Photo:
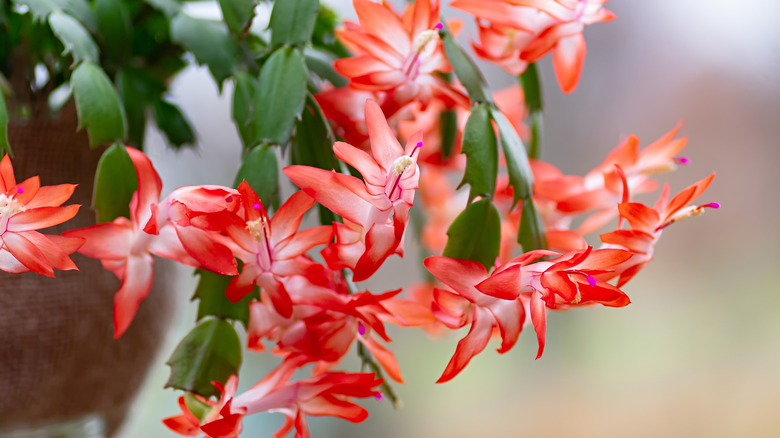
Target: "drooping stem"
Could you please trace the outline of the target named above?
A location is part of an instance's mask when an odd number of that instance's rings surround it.
[[[531,135],[528,146],[528,158],[539,159],[542,145],[543,115],[542,94],[540,81],[535,63],[531,63],[519,77],[519,80],[523,88],[526,104],[528,108],[531,125]]]

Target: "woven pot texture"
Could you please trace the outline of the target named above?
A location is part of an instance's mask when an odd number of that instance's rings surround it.
[[[73,259],[80,271],[56,271],[56,278],[48,278],[34,273],[12,274],[0,271],[0,395],[0,430],[41,425],[97,414],[105,420],[107,436],[112,436],[120,426],[158,351],[173,316],[175,296],[171,287],[172,273],[167,275],[161,260],[156,260],[154,285],[149,297],[143,302],[131,326],[119,340],[113,340],[113,296],[121,282],[96,260],[73,254]],[[64,230],[94,225],[95,215],[90,208],[94,174],[102,150],[89,150],[86,132],[76,132],[77,120],[73,104],[65,107],[56,118],[50,118],[41,110],[26,121],[10,121],[9,140],[14,152],[12,162],[18,182],[38,174],[42,185],[74,183],[79,185],[69,203],[82,204],[78,216],[60,226],[44,230],[49,234],[58,234]]]

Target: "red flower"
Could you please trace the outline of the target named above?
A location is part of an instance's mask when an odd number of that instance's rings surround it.
[[[352,0],[360,23],[345,22],[345,27],[336,33],[340,41],[359,56],[335,60],[334,67],[339,73],[350,79],[350,87],[361,90],[388,93],[381,106],[388,117],[407,104],[416,100],[426,104],[432,98],[442,99],[449,106],[459,105],[465,108],[470,104],[468,98],[437,75],[438,72],[450,72],[451,68],[444,53],[443,46],[438,39],[439,0],[420,0],[409,6],[402,16],[398,16],[385,1],[381,4],[365,0]]]
[[[284,169],[285,174],[304,191],[325,207],[344,218],[344,223],[334,223],[336,242],[321,252],[332,270],[348,268],[353,269],[355,282],[369,278],[390,254],[403,254],[403,237],[408,219],[408,211],[412,204],[418,184],[417,151],[422,145],[421,134],[411,137],[406,145],[406,149],[402,148],[387,123],[378,104],[372,101],[366,101],[366,119],[371,145],[371,155],[347,143],[337,142],[333,148],[336,156],[359,171],[363,175],[363,180],[333,171],[304,166],[289,166]]]
[[[617,272],[620,276],[617,286],[621,286],[632,278],[648,263],[652,260],[654,248],[664,229],[669,225],[682,219],[703,213],[705,208],[720,208],[719,203],[710,203],[698,206],[689,204],[701,195],[708,187],[714,178],[715,173],[686,188],[669,200],[669,186],[665,185],[661,195],[652,209],[640,203],[624,202],[618,205],[621,221],[627,220],[632,229],[619,229],[601,235],[601,240],[609,247],[625,248],[635,255],[617,268]]]
[[[21,273],[31,271],[50,277],[54,277],[54,269],[65,270],[77,270],[76,266],[68,256],[77,250],[84,243],[81,238],[42,234],[36,230],[60,224],[74,217],[79,209],[79,205],[61,206],[72,194],[76,186],[71,184],[41,187],[39,177],[34,176],[17,185],[9,156],[5,155],[0,163],[0,269],[13,273]]]
[[[270,219],[259,197],[245,180],[238,187],[244,206],[244,216],[241,221],[226,228],[228,234],[235,244],[233,248],[234,255],[244,263],[240,274],[232,279],[226,291],[227,298],[234,302],[238,302],[257,285],[261,287],[281,316],[289,318],[292,314],[292,302],[282,280],[287,277],[303,273],[302,266],[296,258],[315,246],[330,242],[333,235],[332,226],[320,226],[297,231],[304,215],[316,202],[302,190],[292,195]]]
[[[473,44],[475,53],[482,58],[496,62],[511,74],[515,75],[524,71],[528,63],[537,61],[548,53],[553,51],[553,65],[560,88],[566,93],[573,91],[578,83],[586,52],[585,40],[582,33],[585,26],[593,23],[610,21],[615,18],[611,12],[603,9],[603,5],[608,0],[454,0],[452,6],[473,14],[478,19],[480,44]],[[481,20],[488,21],[488,25],[482,24]]]
[[[233,275],[237,273],[236,263],[229,249],[211,238],[208,231],[221,215],[220,210],[236,209],[237,193],[230,188],[184,187],[175,191],[163,202],[158,205],[162,183],[149,158],[140,151],[127,147],[127,152],[135,167],[139,188],[133,195],[130,205],[130,219],[120,217],[111,222],[66,232],[65,236],[85,239],[85,243],[78,251],[84,255],[99,259],[105,268],[113,272],[121,281],[121,285],[114,298],[114,337],[119,338],[129,326],[142,300],[148,296],[153,280],[153,254],[172,259],[190,266],[205,268],[226,275]]]

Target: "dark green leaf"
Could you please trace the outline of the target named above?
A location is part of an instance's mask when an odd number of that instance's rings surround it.
[[[333,152],[332,147],[335,140],[329,125],[320,107],[311,94],[307,93],[306,98],[306,103],[301,115],[301,119],[296,121],[296,133],[292,143],[291,164],[305,165],[330,170],[338,167],[339,163]],[[335,215],[322,205],[318,205],[320,224],[329,225],[335,220]]]
[[[234,41],[229,37],[226,29],[222,23],[201,19],[193,18],[183,13],[179,13],[171,20],[171,34],[172,40],[180,44],[194,55],[198,62],[207,65],[212,75],[218,83],[220,87],[224,80],[233,74],[237,66],[239,50]]]
[[[149,104],[158,100],[166,88],[164,83],[146,69],[128,68],[119,71],[115,79],[118,90],[121,97],[128,123],[128,139],[130,144],[141,148],[143,144],[146,124],[146,109]]]
[[[65,48],[63,55],[70,54],[74,57],[72,67],[83,61],[89,61],[97,63],[99,54],[97,46],[89,33],[80,22],[65,12],[57,11],[51,13],[48,18],[49,25],[54,33],[61,42]]]
[[[252,147],[254,139],[253,124],[251,123],[253,110],[254,98],[256,90],[256,79],[251,75],[244,71],[238,71],[235,76],[235,84],[232,105],[232,116],[243,143],[245,149]]]
[[[307,51],[305,57],[306,64],[309,70],[315,73],[318,77],[327,81],[337,88],[345,87],[348,83],[348,80],[336,72],[332,67],[333,59],[327,59],[325,55],[321,55],[317,52],[311,51]]]
[[[457,77],[466,89],[473,103],[480,102],[491,102],[484,77],[479,69],[472,59],[455,41],[445,23],[444,28],[439,32],[442,39],[447,57],[449,60]]]
[[[527,69],[518,77],[522,85],[524,93],[526,105],[529,110],[531,122],[531,136],[529,140],[529,146],[528,153],[529,157],[537,159],[540,157],[541,148],[542,124],[542,103],[541,86],[535,62],[527,65]]]
[[[199,299],[198,307],[197,322],[208,316],[215,316],[221,318],[233,320],[241,322],[246,327],[248,327],[249,315],[249,302],[253,299],[259,299],[259,292],[257,289],[252,293],[248,294],[239,303],[234,303],[227,299],[225,291],[232,277],[223,276],[213,272],[199,269],[195,271],[199,278],[198,284],[192,300]]]
[[[129,205],[133,194],[138,189],[136,170],[124,146],[115,143],[103,153],[99,161],[96,172],[93,199],[93,207],[96,211],[98,223],[109,222],[119,217],[130,217]]]
[[[531,198],[523,200],[522,207],[523,207],[520,226],[518,232],[518,242],[522,247],[523,252],[539,249],[547,249],[546,235],[543,222],[540,217]]]
[[[310,40],[320,6],[318,0],[287,0],[275,2],[271,15],[269,26],[271,30],[271,47],[275,47],[282,44],[294,45],[305,44]]]
[[[119,96],[106,75],[101,68],[91,62],[85,61],[76,68],[71,76],[70,83],[75,99],[79,122],[79,129],[86,127],[88,133],[91,147],[95,147],[101,143],[123,139],[125,135],[125,123],[123,110]]]
[[[95,10],[97,21],[97,25],[101,43],[105,53],[113,59],[122,62],[130,55],[131,45],[127,43],[131,40],[131,24],[128,12],[124,3],[120,0],[95,0]]]
[[[181,10],[182,6],[179,1],[175,0],[146,0],[146,4],[147,3],[156,9],[164,13],[168,18],[172,18],[178,14]]]
[[[195,134],[190,124],[177,106],[165,100],[161,99],[154,102],[152,109],[156,125],[164,133],[167,138],[169,143],[177,148],[187,144],[191,146],[195,146]]]
[[[500,111],[492,109],[491,114],[498,127],[502,147],[506,160],[510,183],[513,188],[515,204],[518,200],[524,200],[531,197],[533,182],[533,178],[525,148],[523,144],[512,125]]]
[[[284,47],[274,51],[262,67],[256,92],[253,116],[253,128],[257,142],[264,142],[281,145],[287,145],[296,119],[300,117],[303,108],[306,92],[307,71],[301,54],[296,48]]]
[[[498,149],[495,133],[492,125],[488,104],[480,103],[473,106],[464,130],[462,146],[462,151],[467,157],[465,172],[459,188],[465,184],[470,185],[469,198],[469,203],[477,196],[492,198],[495,190],[498,168]]]
[[[529,63],[526,69],[519,77],[520,82],[522,86],[526,105],[530,111],[542,110],[542,100],[540,80],[538,75],[538,71],[535,63]]]
[[[4,97],[2,91],[0,91],[0,150],[4,151],[10,155],[13,156],[13,155],[8,139],[8,133],[7,129],[8,125],[9,117]]]
[[[46,22],[48,15],[56,11],[62,10],[55,0],[12,0],[12,3],[28,7],[33,16],[34,20],[41,22]]]
[[[86,0],[53,0],[61,9],[67,12],[79,21],[92,32],[96,31],[97,27],[97,19],[91,8],[90,3]]]
[[[242,180],[246,180],[259,196],[264,205],[269,206],[275,205],[278,201],[278,180],[279,166],[275,149],[268,145],[261,145],[252,149],[244,160],[237,174],[235,184],[236,188]]]
[[[231,33],[235,35],[241,35],[254,16],[254,11],[257,4],[257,0],[218,0],[222,13],[223,19]]]
[[[441,137],[441,148],[442,158],[445,159],[449,158],[453,150],[458,128],[457,113],[453,110],[445,110],[440,115]]]
[[[219,396],[219,390],[210,382],[215,381],[224,384],[231,375],[237,375],[241,362],[241,343],[233,325],[222,319],[208,319],[201,322],[179,343],[166,364],[171,367],[171,373],[165,387],[172,387],[198,394],[204,397]]]
[[[495,206],[486,198],[472,203],[462,212],[458,216],[447,231],[448,240],[443,252],[444,256],[460,259],[471,260],[483,264],[488,271],[492,268],[499,253],[501,236],[500,231],[501,223],[499,214]]]

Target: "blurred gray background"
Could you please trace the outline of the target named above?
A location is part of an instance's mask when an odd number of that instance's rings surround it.
[[[701,202],[720,201],[722,209],[668,228],[656,251],[656,260],[625,288],[633,303],[624,309],[591,308],[549,315],[547,348],[542,359],[535,361],[536,339],[528,327],[513,350],[500,357],[490,344],[452,383],[434,385],[464,332],[435,341],[416,330],[392,330],[393,344],[407,383],[396,388],[405,405],[395,412],[387,402],[365,401],[371,416],[361,425],[330,419],[311,419],[313,437],[448,437],[518,436],[535,437],[780,437],[780,295],[778,209],[780,114],[780,3],[775,0],[686,0],[610,1],[606,6],[618,16],[614,22],[593,25],[585,30],[588,52],[579,88],[567,97],[558,90],[548,58],[541,62],[545,102],[545,140],[543,156],[566,172],[582,174],[598,163],[626,134],[637,134],[646,146],[684,119],[689,144],[684,153],[693,162],[666,177],[675,192],[717,169],[718,175]],[[204,69],[192,67],[179,77],[172,90],[196,128],[200,142],[197,151],[166,152],[159,134],[149,130],[149,153],[161,174],[167,191],[184,184],[231,184],[239,163],[240,144],[230,117],[231,85],[227,84],[221,97]],[[195,305],[187,301],[193,290],[189,272],[182,272],[179,332],[172,334],[125,428],[124,437],[172,437],[159,420],[178,413],[175,391],[162,389],[169,369],[163,364],[175,344],[194,323]],[[415,256],[403,262],[394,259],[371,285],[398,288],[397,279],[418,277]],[[268,437],[284,421],[280,414],[260,414],[245,419],[245,436]],[[246,357],[241,386],[250,386],[278,362],[272,357]],[[500,88],[514,81],[498,70],[486,68],[491,86]],[[463,17],[468,25],[461,37],[464,45],[473,34],[473,24],[464,14],[445,8],[446,15]],[[353,16],[350,1],[326,1],[347,17]],[[219,9],[200,4],[192,14],[212,14]],[[358,364],[351,358],[343,366],[356,371]]]

